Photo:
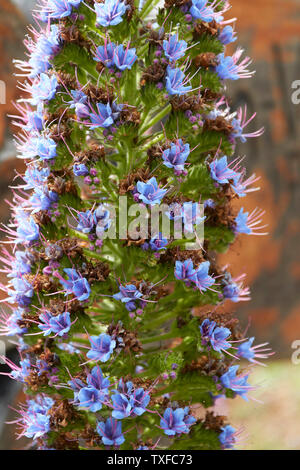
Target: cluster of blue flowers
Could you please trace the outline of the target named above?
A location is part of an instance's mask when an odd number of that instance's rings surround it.
[[[246,212],[243,208],[221,221],[224,205],[255,190],[256,175],[248,177],[240,159],[230,160],[237,141],[259,136],[263,129],[250,133],[244,130],[254,117],[246,118],[246,109],[232,113],[224,96],[219,97],[224,81],[251,77],[250,60],[239,47],[232,56],[225,56],[225,46],[236,41],[236,33],[223,16],[229,7],[228,2],[193,0],[161,9],[156,22],[150,26],[146,21],[154,2],[133,2],[125,0],[41,0],[35,19],[44,25],[25,40],[29,60],[15,62],[26,79],[22,89],[28,95],[17,104],[21,133],[16,139],[20,158],[25,159],[27,168],[20,184],[13,188],[12,221],[4,228],[13,247],[12,253],[4,247],[1,257],[9,283],[3,287],[11,312],[0,314],[0,334],[18,337],[21,360],[19,366],[6,359],[10,371],[7,375],[23,384],[25,392],[36,394],[20,411],[21,434],[35,441],[41,449],[80,446],[87,448],[109,446],[145,450],[158,446],[162,435],[173,445],[181,438],[187,442],[210,439],[206,429],[187,404],[198,403],[198,379],[203,380],[203,403],[209,403],[220,395],[238,395],[247,400],[252,387],[248,382],[249,371],[241,371],[235,361],[243,359],[257,365],[272,354],[266,344],[254,345],[254,338],[240,337],[221,314],[207,313],[200,325],[193,314],[193,307],[249,300],[251,291],[243,285],[245,274],[233,279],[227,271],[216,268],[212,251],[228,247],[223,231],[233,238],[239,234],[262,234],[261,210]],[[162,202],[169,202],[161,216],[182,224],[186,234],[196,234],[197,253],[188,253],[174,235],[166,236],[160,228],[137,240],[131,240],[128,229],[127,239],[110,239],[116,210],[112,204],[124,193],[131,208],[135,201],[141,210],[155,211]],[[217,431],[219,448],[232,449],[238,441],[238,431],[223,422]],[[211,64],[198,66],[210,41],[212,49],[217,42],[217,54],[210,53]],[[205,221],[209,225],[202,244],[196,229]],[[198,356],[211,358],[202,375]],[[68,437],[63,427],[56,426],[55,414],[60,422],[68,421]],[[215,358],[222,366],[216,372],[209,368]],[[227,131],[217,130],[220,120]],[[199,373],[194,373],[193,366],[199,363]],[[198,202],[205,204],[203,214]]]

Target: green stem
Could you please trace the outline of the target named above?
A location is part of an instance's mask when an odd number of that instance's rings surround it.
[[[141,128],[140,131],[141,136],[143,134],[149,129],[164,118],[171,110],[171,104],[169,104],[164,108],[150,120],[146,126]]]

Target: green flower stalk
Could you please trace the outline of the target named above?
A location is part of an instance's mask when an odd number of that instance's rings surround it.
[[[216,253],[225,251],[239,234],[262,234],[261,210],[235,212],[231,201],[257,189],[255,175],[246,178],[241,158],[234,155],[236,141],[258,136],[263,132],[245,133],[248,121],[245,110],[231,112],[224,94],[226,80],[251,77],[250,61],[239,47],[233,56],[225,56],[225,47],[236,40],[236,34],[224,16],[229,7],[227,1],[185,0],[167,0],[154,20],[150,20],[159,2],[128,0],[43,0],[36,13],[39,30],[32,29],[25,43],[29,53],[28,62],[15,61],[25,78],[22,88],[25,96],[17,103],[21,132],[17,139],[19,156],[26,160],[27,169],[13,193],[12,219],[6,231],[12,250],[2,249],[8,278],[6,303],[11,304],[11,314],[2,314],[2,333],[19,338],[20,365],[6,361],[11,368],[10,377],[21,382],[28,399],[20,409],[20,434],[31,439],[32,446],[39,449],[231,449],[238,441],[238,432],[221,417],[207,411],[205,419],[197,419],[197,409],[211,407],[219,395],[232,398],[238,395],[245,399],[253,387],[248,382],[248,372],[239,366],[240,358],[256,364],[271,353],[264,345],[252,346],[254,339],[244,337],[235,318],[217,308],[227,300],[234,302],[249,300],[249,289],[243,285],[245,274],[233,279],[228,271],[217,266]],[[200,317],[194,309],[203,306]]]

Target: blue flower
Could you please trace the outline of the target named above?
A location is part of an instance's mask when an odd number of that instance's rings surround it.
[[[87,280],[78,274],[76,270],[69,268],[65,268],[64,271],[68,276],[68,280],[66,280],[61,277],[58,279],[63,286],[65,290],[65,295],[73,294],[79,301],[83,301],[88,299],[91,291],[90,286]]]
[[[28,64],[31,68],[30,77],[33,78],[39,74],[47,71],[51,66],[49,60],[54,54],[58,52],[60,44],[60,40],[59,29],[57,25],[52,25],[49,32],[47,31],[43,34],[40,35],[36,43],[33,47]],[[28,45],[29,50],[32,49]]]
[[[16,380],[22,383],[25,383],[27,378],[28,378],[32,371],[31,364],[29,360],[25,359],[20,361],[20,367],[16,367],[16,368],[12,370],[9,376],[14,380]]]
[[[55,75],[51,75],[51,77],[44,73],[42,73],[39,78],[39,81],[33,83],[31,90],[32,97],[30,101],[32,105],[39,105],[41,101],[49,101],[54,98],[58,85],[57,79],[56,79]]]
[[[27,167],[25,174],[23,178],[26,183],[25,187],[23,188],[27,190],[31,189],[38,188],[46,183],[48,178],[50,174],[50,172],[49,168],[43,168],[40,170],[34,166],[31,165]]]
[[[104,235],[104,232],[108,230],[112,223],[112,218],[109,210],[105,204],[100,204],[95,211],[96,224],[96,234],[99,239],[102,239]]]
[[[32,217],[28,217],[30,218],[22,219],[19,223],[17,229],[17,242],[19,243],[23,243],[27,244],[29,242],[36,241],[39,237],[39,226],[37,225]]]
[[[169,95],[182,95],[186,93],[192,89],[192,86],[185,86],[186,78],[183,72],[178,68],[173,68],[169,66],[167,67],[166,84],[166,88]]]
[[[75,109],[77,104],[85,104],[87,100],[87,97],[83,91],[79,90],[71,90],[71,92],[72,100],[68,102],[70,109]]]
[[[269,343],[264,343],[259,345],[253,346],[252,345],[255,339],[253,336],[246,341],[240,344],[237,351],[237,356],[241,358],[247,359],[249,362],[265,366],[265,364],[255,359],[257,358],[262,359],[266,359],[275,353],[271,351],[271,348],[265,348]]]
[[[192,5],[190,9],[190,13],[194,19],[200,19],[208,23],[214,20],[214,12],[213,8],[210,7],[212,6],[207,6],[207,0],[192,0]]]
[[[199,328],[201,333],[202,339],[203,344],[207,344],[209,342],[214,350],[218,352],[224,351],[233,346],[225,340],[231,335],[230,329],[223,327],[217,327],[216,322],[205,319]]]
[[[42,130],[44,126],[43,109],[41,105],[39,105],[37,109],[38,110],[28,112],[27,117],[27,123],[25,127],[24,128],[27,132],[31,132],[33,131],[38,132]]]
[[[105,396],[100,390],[95,388],[96,387],[89,386],[81,389],[77,395],[78,406],[81,407],[89,409],[92,412],[96,412],[102,409],[102,406],[105,400]]]
[[[178,280],[191,281],[193,280],[196,272],[193,266],[193,262],[192,259],[188,259],[183,262],[179,261],[176,261],[174,274],[176,279]]]
[[[239,233],[250,234],[252,233],[252,231],[250,227],[249,228],[247,224],[248,222],[249,212],[244,212],[244,210],[245,209],[241,208],[235,220],[235,232]]]
[[[74,164],[73,167],[73,172],[75,176],[85,176],[89,174],[89,171],[86,165],[84,164]]]
[[[93,111],[89,116],[92,123],[91,128],[94,129],[99,127],[106,128],[110,127],[114,122],[113,113],[113,111],[109,103],[105,104],[101,103],[97,103],[96,105],[97,109],[97,112]]]
[[[44,435],[50,431],[50,415],[47,413],[54,404],[54,402],[51,398],[47,397],[38,396],[33,400],[28,400],[28,407],[26,411],[22,412],[22,425],[24,428],[24,434],[26,437],[36,439]]]
[[[78,7],[82,0],[48,0],[47,6],[43,9],[41,13],[42,15],[42,20],[47,19],[45,18],[61,19],[70,16],[72,12],[72,7]]]
[[[57,144],[56,143],[52,138],[48,137],[38,137],[36,143],[37,147],[37,155],[43,160],[49,160],[55,158],[57,154],[56,151]]]
[[[131,69],[136,60],[137,60],[136,49],[134,48],[129,49],[129,42],[125,50],[122,44],[116,47],[114,54],[114,63],[117,68],[122,71],[126,69]]]
[[[223,449],[232,449],[234,446],[236,442],[236,429],[229,425],[227,425],[221,428],[222,432],[220,433],[219,438],[221,445]]]
[[[226,284],[223,289],[223,294],[225,299],[229,299],[233,302],[238,302],[243,299],[241,299],[241,290],[240,286],[236,283],[235,282],[231,282],[231,283]]]
[[[189,414],[189,407],[185,407],[184,410],[184,420],[183,420],[186,426],[189,427],[195,423],[196,422],[196,418]]]
[[[121,393],[115,393],[111,398],[113,406],[113,410],[112,414],[113,418],[118,419],[122,419],[127,417],[130,416],[132,408],[133,401],[131,397],[127,397],[125,394]]]
[[[103,333],[98,336],[92,336],[89,338],[91,345],[91,349],[88,351],[87,356],[90,359],[97,361],[99,360],[104,363],[108,361],[116,345],[116,341],[111,338],[108,334]]]
[[[236,34],[233,29],[230,25],[226,25],[228,26],[225,26],[219,35],[218,38],[222,43],[223,45],[227,45],[236,41],[237,39]]]
[[[77,223],[76,230],[83,233],[87,234],[91,232],[97,223],[95,215],[92,211],[88,210],[84,212],[78,212],[76,221]]]
[[[87,376],[87,382],[89,386],[93,387],[102,392],[102,394],[106,395],[109,394],[108,389],[110,385],[110,381],[108,377],[104,378],[101,368],[99,366],[95,366],[92,370]]]
[[[96,3],[94,5],[97,17],[96,22],[97,20],[97,25],[100,25],[106,28],[106,27],[113,26],[117,25],[123,21],[122,17],[125,13],[129,6],[124,4],[126,3],[119,0],[105,0],[105,2],[100,4]]]
[[[236,394],[241,396],[244,400],[248,401],[247,392],[253,388],[247,383],[248,375],[244,374],[236,375],[239,368],[239,365],[229,367],[228,371],[221,376],[220,380],[223,387],[231,390],[235,392]]]
[[[29,200],[29,203],[31,207],[31,213],[33,214],[40,211],[45,211],[49,210],[52,206],[52,204],[57,202],[58,200],[58,195],[56,192],[52,191],[48,191],[47,189],[43,188],[35,188],[35,189],[32,195]]]
[[[183,408],[177,408],[176,410],[172,410],[172,408],[167,408],[164,413],[163,418],[161,418],[160,423],[161,428],[163,429],[165,434],[169,436],[173,436],[177,434],[185,433],[189,433],[189,429],[184,421],[185,416],[185,412]]]
[[[110,446],[114,445],[115,446],[119,446],[124,443],[125,439],[122,433],[122,423],[112,418],[108,418],[105,423],[100,421],[97,425],[97,430],[98,434],[102,437],[102,441],[104,445]]]
[[[165,249],[168,244],[168,240],[162,236],[162,234],[160,231],[159,235],[157,235],[151,239],[149,243],[150,247],[153,251],[159,251]]]
[[[105,46],[101,46],[97,47],[94,59],[95,61],[100,62],[109,68],[113,66],[114,64],[114,57],[116,45],[115,43],[111,42],[108,43],[106,39],[104,45]]]
[[[214,159],[210,164],[210,172],[211,178],[220,184],[228,184],[229,180],[233,180],[237,175],[237,173],[229,168],[227,161],[227,156],[223,156],[222,158],[218,159]]]
[[[11,282],[13,290],[9,289],[9,295],[10,293],[9,301],[12,303],[17,303],[21,307],[26,307],[30,305],[34,294],[34,290],[30,282],[23,277],[16,277],[18,278],[13,278]]]
[[[201,292],[204,292],[212,286],[215,282],[215,280],[208,274],[210,266],[209,260],[205,262],[202,262],[197,269],[193,278],[193,282],[194,282]]]
[[[249,340],[244,342],[239,345],[237,353],[237,356],[244,358],[250,361],[251,361],[254,359],[255,355],[255,349],[252,348],[252,344],[253,344],[255,338],[253,337],[252,336]]]
[[[162,156],[164,162],[163,164],[169,168],[174,168],[175,171],[180,172],[184,171],[184,165],[190,153],[190,148],[189,144],[183,144],[182,139],[178,139],[175,143],[171,143],[171,147],[164,150]]]
[[[184,228],[185,232],[190,232],[191,234],[194,230],[194,225],[198,225],[204,221],[206,217],[202,217],[200,207],[201,206],[197,203],[189,202],[185,202],[183,205],[181,214]]]
[[[118,293],[113,295],[113,299],[120,300],[123,304],[124,302],[127,309],[127,310],[131,311],[136,309],[136,307],[135,302],[141,298],[143,294],[138,290],[136,286],[132,284],[129,284],[124,286],[120,285],[119,287],[119,291]]]
[[[11,263],[11,271],[7,275],[8,278],[13,277],[20,277],[25,274],[29,274],[31,271],[31,263],[26,252],[17,250],[14,254],[14,258]]]
[[[44,336],[48,336],[49,334],[53,333],[57,336],[61,337],[65,335],[69,332],[72,325],[69,312],[65,312],[56,316],[53,316],[47,312],[40,315],[39,318],[44,323],[37,326],[44,332]]]
[[[148,405],[150,401],[150,396],[148,392],[146,392],[143,388],[139,388],[135,390],[131,396],[132,402],[131,401],[132,409],[132,413],[138,416],[140,416],[145,412]]]
[[[158,184],[155,177],[153,177],[145,183],[141,181],[137,182],[137,191],[139,194],[139,199],[143,201],[146,205],[147,204],[151,205],[160,204],[161,200],[164,196],[166,194],[167,190],[161,189],[159,189]]]
[[[186,41],[182,40],[178,40],[178,35],[177,33],[169,36],[168,40],[163,40],[163,49],[166,57],[172,62],[174,62],[184,56],[187,48],[187,44]]]
[[[247,57],[238,64],[238,62],[243,52],[243,49],[238,49],[233,56],[229,56],[225,57],[223,52],[217,56],[219,63],[216,67],[215,70],[221,80],[229,79],[233,80],[237,80],[240,78],[249,78],[256,72],[250,72],[247,67],[252,63],[249,57]]]

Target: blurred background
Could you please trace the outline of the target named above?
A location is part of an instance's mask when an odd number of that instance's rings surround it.
[[[267,368],[255,367],[250,382],[259,386],[254,395],[262,404],[252,401],[248,404],[239,398],[217,403],[221,414],[229,413],[232,426],[245,428],[247,437],[239,447],[243,449],[300,449],[300,366],[292,362],[293,342],[300,339],[300,118],[300,104],[292,103],[293,83],[300,79],[300,0],[231,0],[232,8],[228,17],[237,17],[238,42],[253,59],[256,74],[252,80],[240,80],[230,85],[227,93],[231,98],[233,108],[247,104],[249,115],[257,111],[257,116],[251,125],[253,130],[265,126],[265,134],[258,139],[250,139],[237,150],[237,155],[247,155],[247,168],[261,177],[260,184],[262,190],[241,201],[245,209],[253,209],[257,206],[266,210],[265,221],[268,225],[269,237],[240,237],[227,254],[222,255],[220,262],[229,263],[231,272],[235,275],[245,272],[252,292],[252,301],[234,307],[246,328],[250,319],[249,336],[255,336],[257,343],[269,341],[276,352]],[[6,104],[0,103],[0,220],[6,224],[10,215],[5,199],[10,197],[8,187],[15,175],[15,169],[22,172],[23,162],[15,158],[12,128],[7,114],[15,113],[12,103],[18,96],[17,81],[11,59],[24,57],[23,40],[35,0],[0,0],[0,80],[6,84]],[[23,399],[17,385],[0,376],[0,449],[15,449],[24,447],[24,442],[15,442],[13,427],[3,424],[9,414],[7,406],[14,399]],[[7,354],[12,358],[15,353],[11,348]]]

